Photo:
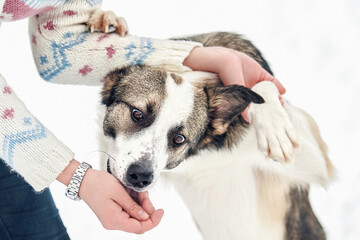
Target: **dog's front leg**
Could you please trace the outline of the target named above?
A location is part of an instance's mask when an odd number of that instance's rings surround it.
[[[286,162],[291,160],[294,150],[298,144],[298,139],[296,133],[287,113],[282,106],[279,100],[279,92],[273,83],[269,81],[264,81],[255,85],[252,89],[254,91],[263,97],[266,103],[261,104],[251,104],[248,113],[248,118],[255,128],[259,149],[266,155],[274,160],[282,162]]]

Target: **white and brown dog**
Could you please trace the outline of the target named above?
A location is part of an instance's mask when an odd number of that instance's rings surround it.
[[[319,130],[311,117],[301,110],[285,102],[283,108],[278,100],[278,92],[272,82],[261,82],[251,90],[242,86],[222,86],[216,75],[202,72],[191,72],[176,74],[144,66],[134,66],[112,71],[106,78],[102,93],[102,102],[106,107],[103,124],[104,135],[107,137],[106,152],[111,156],[108,160],[108,170],[126,187],[138,192],[147,190],[154,186],[162,172],[171,181],[187,205],[204,238],[209,239],[277,240],[284,239],[300,240],[325,239],[325,234],[311,207],[308,197],[309,185],[313,183],[324,185],[332,178],[333,168],[327,156],[326,147],[319,134]],[[231,48],[245,53],[252,57],[271,73],[269,67],[259,51],[249,42],[238,35],[230,33],[210,33],[182,39],[201,42],[206,46],[221,46]],[[240,113],[251,103],[249,114],[253,124],[247,124]]]

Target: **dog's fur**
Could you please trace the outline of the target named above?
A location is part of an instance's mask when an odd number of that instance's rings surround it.
[[[285,102],[283,109],[279,103],[277,90],[271,82],[261,82],[251,90],[241,86],[220,86],[216,75],[202,72],[192,72],[177,74],[142,66],[133,66],[111,72],[106,78],[102,94],[102,103],[107,107],[103,124],[104,133],[109,139],[107,151],[111,157],[108,161],[108,170],[127,187],[137,191],[145,191],[153,186],[163,170],[167,179],[173,183],[187,205],[205,239],[234,239],[257,240],[287,239],[298,240],[325,239],[325,233],[313,212],[308,198],[309,184],[314,183],[324,185],[332,178],[333,168],[315,122],[307,114]],[[274,159],[267,158],[258,148],[259,129],[272,130],[276,133],[284,131],[284,124],[292,125],[300,147],[292,155],[291,162],[282,164]],[[271,70],[259,51],[247,40],[236,34],[228,33],[211,33],[181,39],[201,42],[206,46],[223,46],[248,54],[271,74]],[[144,185],[136,186],[129,181],[133,165],[147,176]],[[254,125],[246,124],[240,113],[252,102],[249,112],[253,115]],[[143,114],[139,121],[134,118],[138,109]],[[176,143],[181,137],[185,136],[185,142],[181,144]],[[276,122],[276,127],[272,128],[269,123]],[[283,110],[283,116],[276,115]]]

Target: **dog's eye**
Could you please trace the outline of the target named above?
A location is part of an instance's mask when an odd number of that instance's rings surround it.
[[[132,112],[132,118],[135,122],[139,122],[143,121],[144,117],[142,112],[141,111],[137,109],[133,109]]]
[[[186,140],[184,136],[180,134],[176,135],[175,135],[172,140],[175,146],[179,146],[183,144]]]

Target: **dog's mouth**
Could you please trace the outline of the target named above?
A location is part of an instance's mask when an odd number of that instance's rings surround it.
[[[131,188],[128,187],[118,179],[120,183],[131,197],[133,200],[139,204],[140,204],[139,199],[139,193]],[[110,158],[108,158],[107,163],[107,172],[113,175],[114,176],[111,171],[110,166]]]

